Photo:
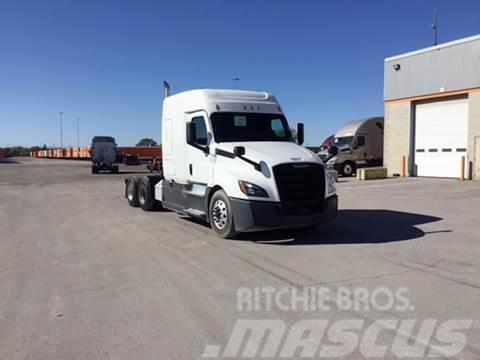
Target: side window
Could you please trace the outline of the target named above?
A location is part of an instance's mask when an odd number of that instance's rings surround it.
[[[365,137],[363,136],[358,136],[357,139],[357,146],[360,147],[365,145]]]
[[[271,122],[271,128],[272,132],[276,135],[280,137],[284,137],[286,136],[284,127],[282,122],[281,119],[272,119]]]
[[[192,118],[192,123],[195,123],[196,131],[196,138],[195,143],[199,145],[206,146],[207,144],[207,131],[205,121],[203,116],[198,117]]]

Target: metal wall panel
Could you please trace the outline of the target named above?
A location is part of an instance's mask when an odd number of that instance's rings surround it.
[[[443,45],[422,51],[391,58],[385,60],[384,77],[384,101],[445,92],[455,91],[480,87],[480,36],[474,39],[464,42],[456,42],[451,45]],[[393,66],[400,65],[400,70],[396,71]]]

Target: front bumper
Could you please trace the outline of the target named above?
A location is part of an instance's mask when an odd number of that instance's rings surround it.
[[[309,226],[322,223],[327,221],[332,220],[336,217],[338,208],[338,199],[337,195],[333,195],[325,199],[323,210],[315,213],[298,215],[287,215],[281,203],[244,200],[234,198],[230,199],[233,212],[235,228],[238,231],[243,232],[264,230],[284,228],[296,228]]]

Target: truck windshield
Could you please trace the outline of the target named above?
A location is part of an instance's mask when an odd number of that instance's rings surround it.
[[[287,121],[283,115],[275,114],[251,113],[237,113],[223,112],[221,113],[212,113],[211,118],[215,141],[218,143],[225,142],[271,141],[279,141],[292,142],[292,136]]]
[[[339,137],[335,138],[335,145],[339,148],[347,146],[352,146],[353,141],[354,137],[352,136],[349,136],[345,137]]]

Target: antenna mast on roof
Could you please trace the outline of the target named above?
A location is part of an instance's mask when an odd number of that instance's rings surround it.
[[[432,28],[434,32],[434,46],[438,45],[438,6],[436,5],[434,9],[434,23],[432,24]]]
[[[237,89],[238,87],[238,83],[240,80],[240,78],[239,77],[235,77],[233,78],[232,79],[232,80],[234,84],[234,88]]]

